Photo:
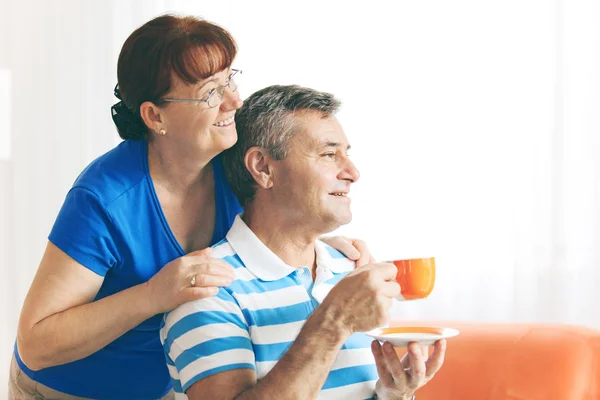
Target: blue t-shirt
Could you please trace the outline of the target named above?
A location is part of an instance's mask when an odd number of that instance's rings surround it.
[[[145,140],[126,140],[112,150],[92,162],[81,174],[68,194],[49,236],[49,240],[68,255],[89,269],[105,278],[96,298],[98,300],[147,281],[169,262],[185,254],[169,227],[160,205],[149,174],[147,144]],[[159,335],[162,314],[150,318],[97,352],[81,360],[37,371],[30,371],[21,360],[15,347],[17,361],[24,372],[31,378],[56,390],[77,396],[101,399],[156,399],[165,395],[172,387]],[[212,160],[216,197],[216,218],[211,245],[224,238],[241,208],[226,180],[220,158]]]

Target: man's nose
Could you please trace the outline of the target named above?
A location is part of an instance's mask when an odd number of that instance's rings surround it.
[[[356,182],[360,177],[360,173],[352,161],[346,156],[344,156],[344,160],[345,164],[343,167],[342,174],[341,178],[352,182]]]

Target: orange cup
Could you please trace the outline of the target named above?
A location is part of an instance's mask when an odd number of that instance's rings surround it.
[[[391,261],[397,268],[397,274],[396,279],[401,288],[401,296],[398,297],[399,300],[408,300],[421,299],[426,297],[430,294],[434,287],[435,277],[435,258],[416,258],[418,259],[397,260]]]

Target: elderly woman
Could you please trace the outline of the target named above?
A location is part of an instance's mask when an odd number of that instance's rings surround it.
[[[222,239],[241,209],[224,176],[219,154],[238,140],[233,116],[242,103],[238,93],[236,80],[241,72],[231,68],[237,47],[230,34],[219,26],[191,17],[160,16],[140,27],[125,42],[118,60],[118,85],[114,92],[122,101],[113,106],[112,114],[123,142],[91,163],[80,175],[69,192],[51,231],[47,247],[22,309],[9,384],[10,398],[56,398],[145,399],[172,398],[170,379],[158,333],[163,313],[185,302],[214,295],[220,286],[227,286],[234,277],[233,269],[222,261],[212,258],[208,247]],[[368,252],[362,242],[338,238],[328,242],[351,257],[368,259]]]

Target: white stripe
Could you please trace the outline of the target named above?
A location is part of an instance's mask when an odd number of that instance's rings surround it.
[[[321,391],[318,397],[319,400],[336,400],[359,399],[364,399],[373,397],[375,390],[376,380],[371,381],[367,381],[329,389]]]
[[[236,293],[234,294],[242,308],[246,308],[250,310],[271,309],[273,308],[289,306],[309,301],[311,301],[304,287],[300,285],[293,286],[261,293],[256,293],[242,294]]]
[[[339,369],[362,365],[375,364],[375,360],[370,348],[364,348],[362,349],[344,349],[340,350],[336,359],[332,366],[331,371]]]
[[[256,362],[257,374],[257,379],[261,379],[268,374],[277,363],[279,361],[266,361],[262,362]]]
[[[334,277],[334,273],[330,270],[326,270],[320,267],[318,267],[316,273],[316,277],[314,283],[315,286],[320,285],[326,281]]]
[[[374,357],[370,349],[345,349],[340,351],[330,371],[333,371],[338,369],[371,364],[375,364]],[[266,361],[264,362],[256,362],[257,374],[257,378],[261,379],[268,374],[278,361]],[[350,394],[347,398],[358,398],[360,397],[353,395],[351,391]],[[372,392],[371,394],[359,398],[367,398],[372,396]],[[350,385],[354,387],[357,385]],[[356,388],[352,390],[357,390]]]
[[[376,381],[373,380],[325,390],[321,392],[319,399],[363,399],[373,397]],[[331,370],[331,371],[342,368],[367,364],[374,363],[374,359],[372,355],[365,359],[364,355],[360,355],[362,349],[347,350],[348,353],[339,356]],[[257,374],[257,379],[263,379],[274,367],[278,361],[268,361],[266,362],[256,362]]]
[[[234,256],[236,253],[228,242],[224,242],[218,246],[212,248],[211,257],[213,258],[217,258],[221,259],[230,256]]]
[[[195,346],[210,340],[218,338],[224,338],[238,336],[249,338],[248,331],[230,323],[223,323],[221,324],[211,324],[195,328],[178,337],[174,341],[175,346],[171,346],[169,354],[172,360],[176,360],[183,352]]]
[[[250,334],[252,338],[252,342],[255,344],[269,344],[286,342],[295,341],[306,320],[298,321],[284,324],[261,326],[250,326]]]
[[[212,257],[214,258],[218,258],[222,260],[227,257],[233,257],[237,255],[237,254],[228,242],[227,242],[217,247],[213,248]],[[235,269],[236,279],[243,281],[250,281],[258,278],[250,272],[245,266],[234,265]]]
[[[168,329],[167,329],[166,325],[162,327],[161,328],[159,331],[159,335],[160,341],[163,346],[165,345],[165,343],[167,332]],[[163,320],[166,324],[165,316],[163,316]]]
[[[231,364],[244,363],[255,364],[254,352],[246,349],[234,349],[216,353],[210,356],[200,358],[193,361],[180,371],[181,383],[183,388],[194,376],[211,369]]]
[[[244,282],[251,281],[256,279],[258,278],[247,269],[247,268],[243,267],[239,267],[235,269],[236,277],[237,280],[244,281]]]
[[[341,273],[350,272],[355,269],[355,262],[349,259],[345,258],[331,258],[331,260],[326,264],[327,268],[332,269],[336,273]]]
[[[188,396],[183,393],[181,393],[175,392],[175,395],[174,400],[188,400]]]
[[[334,286],[330,284],[324,283],[319,283],[321,284],[316,284],[313,286],[312,293],[313,296],[317,302],[321,303],[323,302],[325,298],[333,288]]]
[[[167,367],[169,371],[170,376],[174,379],[179,379],[179,375],[176,367],[172,365],[167,364]]]
[[[232,313],[239,316],[241,320],[245,322],[245,319],[238,305],[233,302],[223,300],[217,297],[210,297],[185,303],[179,306],[169,313],[166,318],[164,328],[168,334],[168,331],[172,326],[180,320],[187,316],[201,311],[203,312],[216,311]]]

